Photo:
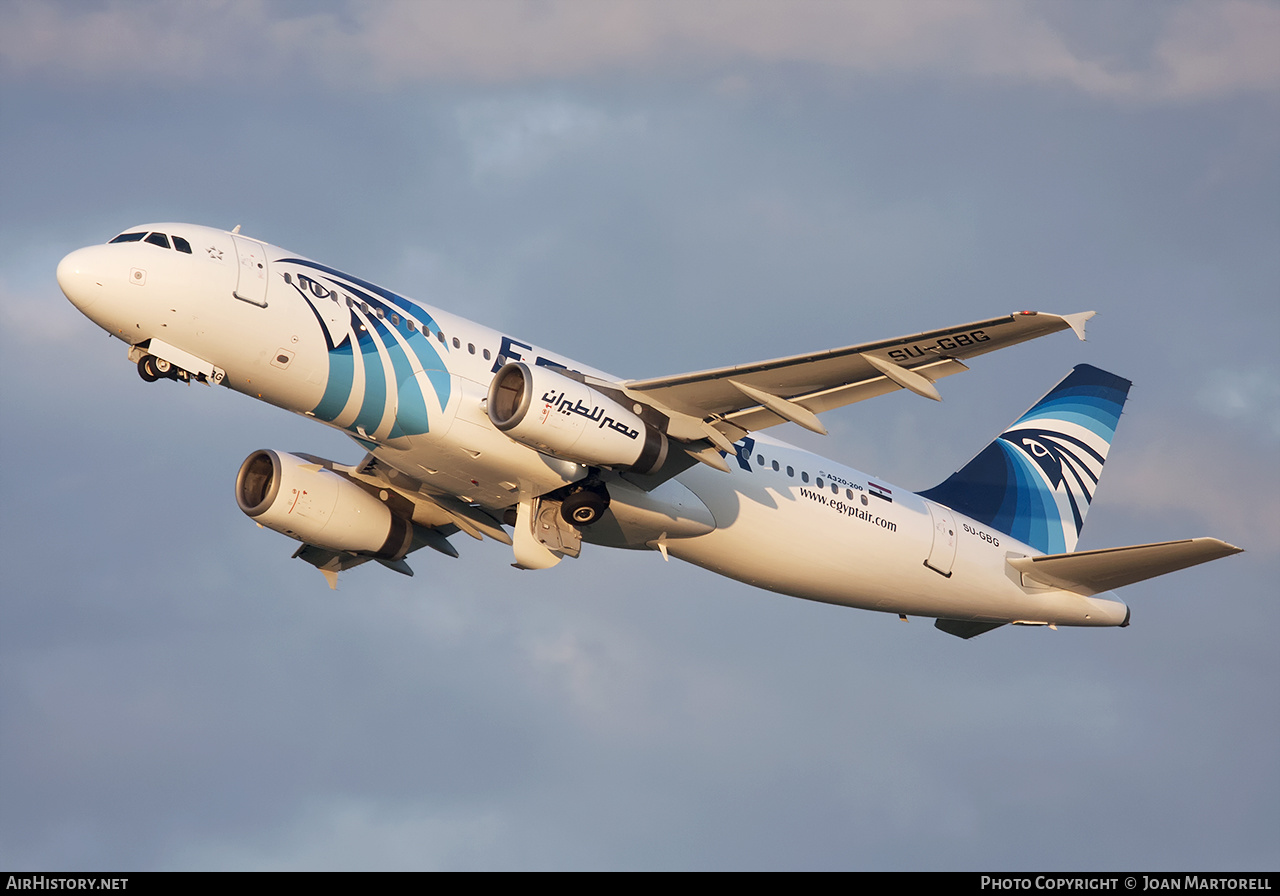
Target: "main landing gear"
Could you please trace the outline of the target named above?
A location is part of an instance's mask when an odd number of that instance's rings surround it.
[[[602,483],[583,487],[571,493],[562,500],[560,512],[564,521],[578,527],[585,527],[598,522],[610,505],[609,494]]]

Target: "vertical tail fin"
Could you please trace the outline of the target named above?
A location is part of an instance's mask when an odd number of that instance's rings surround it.
[[[974,458],[944,482],[920,495],[953,509],[1050,555],[1074,550],[1132,382],[1089,365],[1080,365]]]

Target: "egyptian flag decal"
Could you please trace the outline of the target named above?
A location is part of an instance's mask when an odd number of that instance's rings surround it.
[[[870,494],[877,497],[892,503],[892,492],[890,488],[868,481],[868,489]]]

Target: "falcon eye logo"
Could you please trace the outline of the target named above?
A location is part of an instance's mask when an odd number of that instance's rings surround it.
[[[1077,533],[1083,522],[1084,510],[1089,506],[1106,457],[1080,439],[1059,431],[1043,429],[1020,429],[1007,432],[1001,437],[1005,442],[1021,451],[1039,470],[1052,491],[1065,494],[1070,503]]]

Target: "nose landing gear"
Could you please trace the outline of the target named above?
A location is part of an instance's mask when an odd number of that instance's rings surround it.
[[[139,358],[137,365],[139,375],[145,382],[154,382],[161,379],[168,379],[184,381],[190,383],[191,373],[166,360],[150,354],[146,354]]]
[[[178,379],[178,369],[166,360],[147,354],[138,360],[137,367],[139,374],[144,381],[151,382],[166,378],[173,379]]]

